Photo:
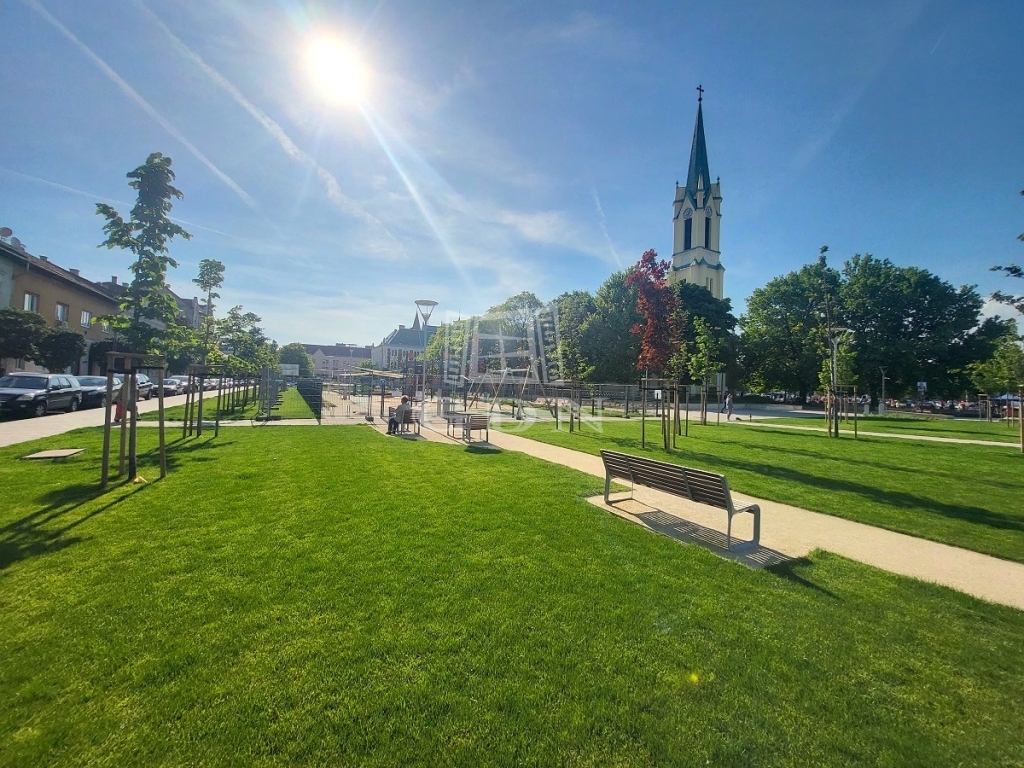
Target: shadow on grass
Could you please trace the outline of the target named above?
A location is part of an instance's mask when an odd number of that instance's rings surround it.
[[[680,464],[695,461],[699,468],[726,474],[728,469],[833,492],[851,494],[896,509],[918,509],[927,513],[998,529],[1024,533],[1024,517],[1018,518],[999,514],[983,508],[945,503],[939,500],[901,491],[889,490],[840,478],[822,477],[785,466],[730,459],[689,449],[665,455],[665,460]],[[596,434],[580,436],[598,441],[602,444],[612,443],[620,448],[629,448],[639,452],[655,450],[654,445],[644,450],[637,439],[608,437]],[[754,493],[731,482],[733,489],[743,493]],[[887,464],[884,469],[892,469]],[[781,453],[787,449],[778,449]]]
[[[796,572],[797,568],[809,567],[813,565],[812,561],[807,558],[798,558],[767,566],[764,570],[787,581],[823,594],[835,600],[840,600],[839,596],[827,589],[803,577]]]
[[[128,492],[80,516],[74,516],[74,511],[112,490],[118,490],[119,486],[104,491],[98,483],[73,485],[43,493],[37,500],[44,507],[0,528],[0,572],[15,563],[32,557],[59,551],[86,539],[67,534],[90,519],[110,509],[130,497],[143,490],[147,486],[136,486]]]

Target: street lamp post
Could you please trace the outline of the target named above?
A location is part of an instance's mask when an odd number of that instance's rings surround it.
[[[886,367],[880,367],[881,375],[881,399],[879,405],[879,415],[884,415],[886,401],[885,396]]]
[[[415,300],[418,313],[422,321],[421,326],[423,355],[422,370],[422,392],[420,413],[421,425],[425,423],[426,397],[425,385],[426,373],[426,346],[427,342],[426,335],[427,325],[431,315],[438,302],[431,300],[421,300]]]

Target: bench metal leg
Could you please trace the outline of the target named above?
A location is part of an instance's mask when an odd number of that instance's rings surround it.
[[[759,545],[760,533],[760,510],[758,505],[751,505],[753,506],[734,512],[728,513],[727,538],[727,549],[732,551],[731,538],[731,529],[732,519],[734,515],[748,513],[752,515],[754,519],[754,530],[752,540],[738,544],[736,548],[738,550],[756,547]]]

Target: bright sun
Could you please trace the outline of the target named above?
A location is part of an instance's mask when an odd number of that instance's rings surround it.
[[[325,99],[333,103],[342,104],[356,104],[361,100],[365,92],[367,81],[367,73],[353,50],[337,38],[329,36],[318,36],[308,42],[306,50],[306,64],[312,80]]]

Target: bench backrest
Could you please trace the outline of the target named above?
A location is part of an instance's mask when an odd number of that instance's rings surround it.
[[[633,480],[629,466],[629,455],[603,450],[601,450],[601,455],[607,474],[611,476],[629,480]]]
[[[675,464],[631,456],[629,462],[634,483],[683,497],[690,497],[690,489],[688,481],[686,468]]]
[[[690,489],[690,497],[693,501],[725,509],[730,509],[730,495],[726,479],[723,475],[696,469],[686,468],[685,470]]]
[[[607,475],[630,480],[634,483],[687,498],[695,502],[726,509],[731,508],[731,496],[726,478],[719,474],[628,454],[602,450],[601,454]]]
[[[489,429],[489,416],[483,415],[470,415],[468,421],[468,427],[470,430],[485,429]]]

